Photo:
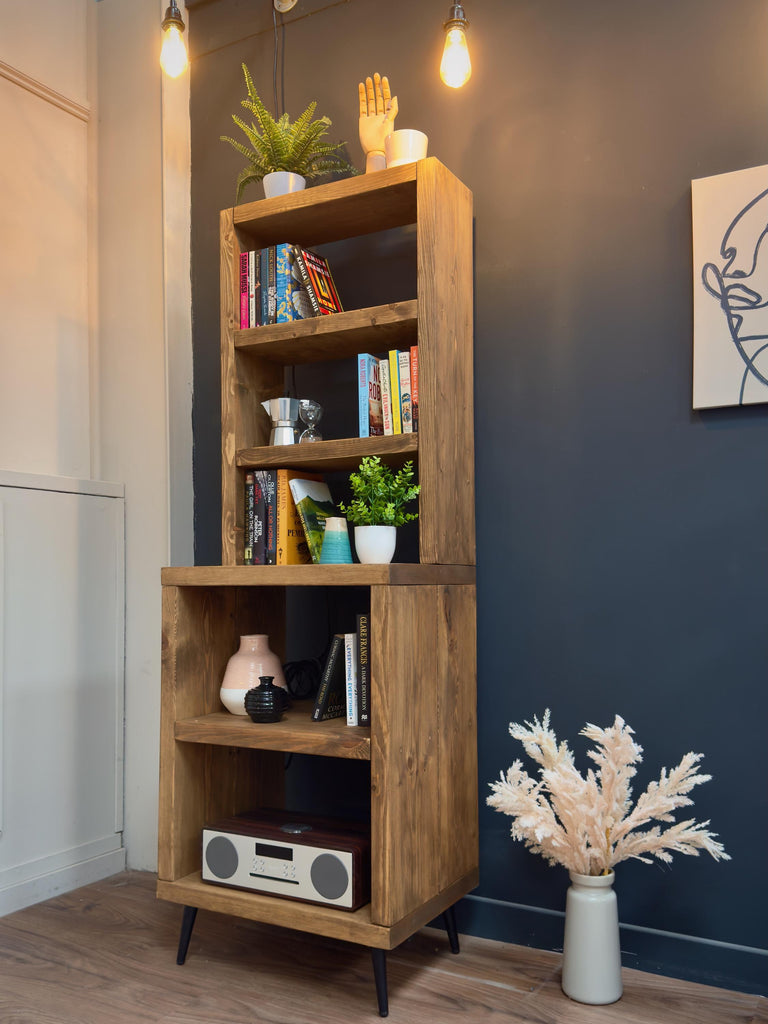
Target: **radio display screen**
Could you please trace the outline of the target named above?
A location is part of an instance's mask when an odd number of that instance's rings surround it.
[[[294,851],[292,847],[280,846],[259,842],[255,843],[255,856],[267,857],[289,861],[293,860]]]

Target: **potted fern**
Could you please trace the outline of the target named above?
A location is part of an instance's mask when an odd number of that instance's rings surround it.
[[[396,474],[375,455],[363,458],[357,471],[350,474],[349,480],[352,492],[352,499],[349,504],[339,502],[340,509],[355,526],[354,534],[356,553],[361,563],[387,563],[392,561],[396,545],[396,528],[418,518],[418,513],[406,512],[404,507],[418,496],[421,486],[413,483],[413,461],[407,461]]]
[[[225,135],[219,138],[234,147],[249,162],[238,176],[236,202],[240,202],[245,186],[263,181],[266,198],[304,189],[307,181],[332,172],[359,173],[338,152],[346,143],[331,144],[322,141],[332,123],[327,116],[312,120],[317,104],[313,101],[295,121],[291,122],[287,113],[283,113],[278,120],[274,119],[257,93],[247,66],[242,64],[248,98],[241,101],[242,106],[253,114],[254,120],[249,124],[236,114],[231,115],[234,123],[246,136],[247,144]]]

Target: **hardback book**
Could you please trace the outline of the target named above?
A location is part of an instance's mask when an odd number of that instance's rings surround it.
[[[398,358],[400,393],[400,407],[402,430],[403,434],[413,432],[412,419],[410,365],[410,350],[403,350],[398,353]]]
[[[384,434],[388,436],[393,434],[392,408],[390,378],[389,360],[388,357],[379,359],[379,371],[381,395],[382,407],[382,422]]]
[[[325,527],[325,519],[337,513],[328,485],[320,478],[296,474],[290,478],[289,484],[291,492],[303,529],[312,562],[319,563]]]
[[[265,564],[271,565],[276,564],[277,556],[277,505],[276,500],[277,470],[272,469],[260,471],[263,475],[265,508]]]
[[[261,325],[261,301],[260,294],[261,286],[260,251],[253,250],[248,253],[249,261],[248,283],[249,327],[256,327]]]
[[[244,553],[243,560],[245,565],[254,565],[253,554],[254,517],[255,505],[255,491],[254,476],[253,472],[247,472],[245,478],[244,494],[245,500],[244,531]]]
[[[277,536],[276,565],[307,564],[313,561],[310,553],[301,519],[291,492],[290,483],[295,476],[322,482],[322,477],[318,476],[311,477],[299,470],[277,469],[276,504]]]
[[[253,475],[254,495],[252,527],[251,531],[252,565],[266,565],[266,482],[267,470],[254,470]]]
[[[413,433],[418,432],[419,383],[418,346],[411,346],[410,351],[411,389],[412,425]]]
[[[245,329],[250,326],[249,317],[248,289],[248,276],[249,252],[241,252],[239,260],[239,281],[240,303],[240,318],[239,325],[241,329]]]
[[[344,635],[345,647],[345,681],[346,703],[346,720],[348,726],[356,726],[358,722],[357,695],[357,638],[356,633],[348,633]]]
[[[357,617],[357,630],[356,634],[357,644],[357,697],[358,725],[367,726],[371,725],[370,706],[369,632],[369,617],[367,613],[359,613]]]
[[[346,682],[345,659],[345,634],[335,634],[332,638],[315,701],[312,714],[312,721],[322,721],[346,715]]]
[[[358,386],[359,437],[363,437],[384,435],[383,425],[381,391],[379,373],[378,359],[367,353],[360,353],[357,358]]]
[[[297,266],[302,280],[305,286],[315,316],[330,314],[343,311],[327,260],[323,257],[296,244],[294,251]]]
[[[390,350],[388,355],[390,376],[390,384],[393,434],[400,434],[403,432],[402,427],[401,415],[399,361],[399,350]]]
[[[293,245],[289,243],[282,243],[275,246],[276,304],[275,323],[291,322],[313,316],[312,306],[296,262]]]

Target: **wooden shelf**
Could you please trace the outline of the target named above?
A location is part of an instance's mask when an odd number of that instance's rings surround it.
[[[370,349],[377,352],[397,348],[405,348],[417,342],[417,300],[411,300],[316,317],[294,322],[269,325],[234,332],[234,347],[239,352],[250,353],[262,359],[282,365],[313,363],[351,357]]]
[[[475,566],[423,564],[411,563],[390,563],[373,565],[353,564],[342,565],[222,566],[166,567],[161,570],[161,581],[164,586],[191,587],[268,587],[301,586],[403,586],[422,585],[449,586],[474,585],[476,578]]]
[[[180,720],[175,723],[175,739],[179,741],[243,748],[274,750],[362,760],[370,760],[370,728],[347,726],[345,719],[338,718],[323,722],[311,721],[312,701],[296,701],[279,722],[269,723],[253,723],[249,717],[237,716],[224,712]]]
[[[157,897],[180,904],[232,915],[381,949],[393,949],[417,930],[427,924],[479,883],[478,871],[474,869],[436,897],[426,902],[415,912],[389,926],[374,923],[371,914],[371,904],[367,904],[356,911],[347,911],[334,907],[299,902],[203,882],[200,870],[173,881],[158,879]]]
[[[375,455],[386,457],[388,461],[405,461],[418,455],[418,433],[364,438],[350,438],[291,445],[254,447],[238,450],[236,457],[236,466],[243,468],[293,468],[316,472],[357,469],[362,457]]]
[[[438,166],[438,160],[429,158],[418,163],[349,178],[279,197],[248,203],[234,208],[234,228],[248,233],[259,246],[278,243],[287,240],[309,246],[355,237],[417,222],[417,173],[422,165]]]

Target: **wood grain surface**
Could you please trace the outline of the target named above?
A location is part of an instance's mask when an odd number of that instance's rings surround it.
[[[316,937],[203,910],[199,912],[185,966],[175,965],[181,907],[155,898],[155,876],[148,873],[127,872],[0,919],[0,1020],[7,1024],[336,1024],[340,1020],[369,1024],[379,1021],[370,957],[367,949],[340,940]],[[388,955],[390,1019],[395,1024],[686,1024],[761,1024],[768,1020],[768,999],[624,969],[624,998],[610,1006],[588,1007],[565,998],[558,983],[561,955],[462,935],[460,955],[452,956],[443,932],[431,928],[421,931]]]

